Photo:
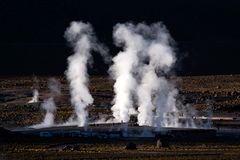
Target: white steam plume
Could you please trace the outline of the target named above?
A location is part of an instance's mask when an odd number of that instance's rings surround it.
[[[88,86],[88,82],[89,80],[87,70],[87,65],[91,59],[91,51],[97,51],[103,56],[106,61],[110,60],[107,55],[108,51],[103,45],[98,42],[93,31],[92,25],[88,23],[78,22],[72,22],[65,32],[65,37],[68,41],[74,48],[74,54],[68,57],[68,67],[65,73],[70,84],[71,103],[74,107],[74,110],[76,115],[76,119],[70,118],[68,124],[76,124],[79,126],[85,126],[87,122],[88,114],[87,109],[86,111],[87,106],[93,103],[93,99],[89,91]]]
[[[163,75],[170,71],[172,67],[176,60],[175,55],[169,43],[170,43],[171,39],[169,34],[164,25],[160,23],[155,23],[151,25],[139,24],[136,26],[138,33],[143,35],[144,39],[148,45],[146,50],[144,52],[145,56],[147,56],[149,60],[148,64],[144,64],[139,68],[141,75],[141,82],[138,88],[138,106],[139,104],[138,111],[139,111],[138,118],[138,125],[145,125],[152,126],[155,120],[154,117],[154,109],[158,114],[159,109],[155,109],[161,107],[165,107],[171,110],[173,110],[169,108],[175,105],[170,105],[168,100],[174,101],[174,97],[168,97],[175,94],[169,94],[169,85],[167,80],[162,76],[158,76],[158,74]],[[159,94],[163,94],[164,98],[161,98],[160,104],[153,104],[153,97],[158,98]],[[158,93],[160,89],[162,92]]]
[[[54,125],[54,113],[56,110],[56,105],[54,101],[54,98],[52,97],[49,98],[43,101],[42,105],[41,103],[41,108],[46,111],[43,122],[40,124],[35,126],[35,128],[49,127]]]
[[[37,103],[39,100],[39,94],[38,89],[39,87],[38,82],[39,84],[37,77],[34,76],[33,79],[33,96],[31,100],[27,102],[30,103]]]
[[[169,83],[169,82],[166,78],[162,77],[160,77],[158,82],[160,85],[154,101],[156,108],[155,125],[158,127],[180,127],[179,124],[179,111],[176,105],[177,103],[177,99],[178,91],[173,84]]]
[[[137,29],[139,25],[141,26],[140,34],[143,34],[144,40],[147,41],[148,47],[147,45],[146,55],[149,59],[149,63],[140,68],[142,77],[141,82],[138,89],[138,102],[139,106],[138,111],[139,111],[138,120],[139,125],[144,125],[162,127],[196,127],[192,119],[192,115],[195,114],[195,110],[189,105],[184,106],[181,102],[177,100],[178,94],[178,90],[173,79],[168,79],[171,78],[171,71],[176,61],[176,55],[172,46],[173,41],[169,33],[164,25],[160,23],[155,23],[151,25],[139,24],[138,23]],[[182,124],[179,120],[180,115],[184,115],[186,118],[185,124]]]
[[[34,89],[33,92],[33,96],[31,100],[27,102],[30,103],[37,103],[39,100],[38,96],[39,98],[39,93],[37,89]]]
[[[113,103],[114,103],[112,108],[113,114],[115,121],[120,122],[128,122],[131,114],[135,114],[137,112],[133,106],[133,97],[135,93],[137,85],[136,79],[134,76],[134,72],[139,64],[139,55],[142,50],[144,50],[145,43],[140,35],[136,34],[132,31],[134,26],[129,23],[127,24],[117,24],[114,28],[114,32],[113,34],[116,45],[123,47],[123,51],[120,51],[113,59],[113,64],[110,68],[110,73],[112,77],[115,81],[114,88],[115,95]]]
[[[49,127],[54,125],[54,113],[56,110],[56,108],[55,99],[59,97],[57,96],[60,96],[61,92],[60,84],[56,79],[52,78],[48,80],[48,87],[50,91],[50,96],[47,100],[46,98],[41,105],[41,107],[45,112],[45,116],[43,122],[39,124],[30,127],[35,128],[40,128]]]
[[[138,88],[137,93],[139,98],[138,99],[138,105],[139,103],[138,111],[139,113],[137,119],[138,117],[138,123],[141,127],[143,125],[152,126],[153,124],[153,118],[154,116],[153,111],[155,108],[155,107],[152,102],[152,96],[155,90],[159,87],[157,82],[158,80],[158,78],[155,73],[153,69],[152,69],[148,66],[144,66],[142,71],[144,72],[141,83]]]

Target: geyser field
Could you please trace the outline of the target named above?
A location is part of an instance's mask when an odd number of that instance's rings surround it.
[[[78,22],[71,22],[64,34],[66,41],[72,49],[72,54],[67,59],[67,67],[62,76],[6,77],[0,79],[0,121],[1,125],[0,136],[1,143],[0,158],[16,159],[20,156],[27,156],[31,159],[47,158],[52,159],[72,159],[87,158],[122,159],[136,158],[141,159],[207,159],[211,158],[222,159],[229,157],[237,159],[240,155],[239,133],[240,121],[238,114],[240,102],[240,75],[191,76],[179,77],[175,73],[179,58],[176,49],[176,43],[163,23],[159,22],[150,24],[140,23],[136,24],[130,23],[119,23],[113,26],[113,42],[120,50],[112,57],[108,48],[104,43],[99,41],[93,27],[90,23]],[[109,67],[107,75],[102,76],[90,75],[88,71],[94,62],[93,54],[98,54]]]
[[[187,141],[175,142],[173,141],[169,142],[171,149],[164,147],[157,148],[155,139],[154,141],[122,141],[90,140],[85,140],[76,138],[44,139],[36,139],[29,136],[25,138],[14,139],[11,135],[1,132],[1,156],[10,159],[19,159],[19,157],[27,156],[29,160],[44,157],[49,157],[52,159],[66,158],[71,159],[89,158],[93,155],[97,158],[115,159],[114,158],[126,159],[129,157],[141,159],[159,159],[208,159],[212,158],[225,159],[231,157],[237,159],[239,155],[240,146],[238,141],[217,141],[195,142]],[[39,103],[25,103],[32,98],[32,77],[9,77],[0,79],[1,93],[1,126],[11,129],[33,125],[42,123],[45,115],[41,108],[44,99],[49,98],[48,80],[50,77],[38,77],[39,91]],[[207,116],[207,107],[205,99],[216,99],[212,103],[213,116],[233,117],[237,117],[239,112],[238,107],[240,104],[239,96],[240,84],[239,86],[240,76],[236,75],[232,76],[221,75],[223,76],[198,76],[178,77],[180,84],[181,82],[180,93],[185,96],[185,101],[192,104],[199,111]],[[90,119],[96,120],[107,115],[111,115],[111,103],[113,96],[113,87],[114,82],[105,76],[91,76],[89,83],[89,89],[94,99],[94,103],[88,107],[89,115]],[[61,84],[61,96],[56,100],[57,112],[54,113],[55,117],[55,123],[64,123],[73,113],[69,99],[69,87],[66,79],[63,77],[55,77]],[[238,128],[239,124],[229,124],[225,121],[213,121],[213,128],[217,125]],[[137,150],[129,151],[125,149],[126,145],[130,142],[137,144]]]

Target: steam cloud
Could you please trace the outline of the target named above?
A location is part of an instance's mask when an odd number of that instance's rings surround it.
[[[116,46],[124,48],[112,59],[113,63],[109,69],[110,76],[115,80],[114,89],[115,94],[112,109],[114,120],[110,122],[129,122],[131,115],[137,115],[138,123],[141,126],[154,126],[158,128],[165,127],[196,127],[193,118],[196,111],[189,105],[183,105],[178,99],[178,91],[172,70],[176,62],[176,55],[173,46],[174,42],[165,26],[159,22],[149,25],[142,23],[136,24],[128,23],[115,25],[113,32],[113,36]],[[75,114],[70,117],[68,121],[63,125],[71,125],[86,126],[88,119],[88,114],[87,107],[93,103],[93,98],[89,90],[88,85],[89,79],[87,71],[88,64],[92,62],[92,53],[99,52],[108,64],[111,58],[108,54],[108,49],[102,44],[98,42],[90,23],[76,22],[72,22],[65,32],[65,37],[73,48],[74,54],[68,57],[68,67],[65,73],[69,82],[70,86],[71,103],[74,107]],[[49,80],[49,88],[51,91],[51,97],[44,101],[41,106],[46,112],[44,120],[39,126],[50,126],[54,124],[54,114],[56,107],[54,100],[56,96],[60,94],[60,89],[56,80]],[[109,122],[104,117],[97,123]],[[184,117],[185,121],[180,123],[180,117]]]
[[[54,78],[50,78],[48,82],[48,87],[50,91],[50,96],[47,100],[46,98],[41,105],[41,107],[45,112],[45,116],[43,122],[39,124],[32,126],[34,128],[38,128],[49,127],[54,125],[54,112],[55,112],[57,108],[56,109],[55,99],[59,97],[61,93],[60,83],[55,79]]]
[[[117,24],[114,28],[113,36],[117,46],[123,47],[123,51],[120,51],[113,59],[113,64],[110,68],[111,76],[115,79],[114,90],[115,93],[114,104],[112,108],[114,118],[118,122],[128,122],[131,115],[136,113],[134,99],[137,99],[138,109],[138,124],[141,126],[145,125],[149,126],[166,127],[180,127],[179,118],[182,112],[187,113],[186,106],[182,105],[177,99],[178,93],[174,80],[171,80],[171,71],[176,61],[176,58],[174,50],[172,46],[173,41],[168,31],[164,25],[161,22],[148,25],[141,23],[135,25],[131,23]],[[194,126],[192,123],[190,126]]]
[[[65,73],[70,84],[71,102],[75,110],[76,118],[75,120],[72,116],[67,123],[74,123],[80,126],[85,126],[87,122],[88,114],[87,109],[86,111],[87,106],[93,103],[93,99],[89,91],[88,86],[88,82],[89,80],[87,70],[87,65],[91,59],[91,51],[99,52],[103,56],[105,61],[109,61],[108,55],[108,51],[105,46],[104,46],[98,42],[92,28],[91,24],[87,23],[79,22],[72,22],[65,32],[65,37],[69,43],[73,46],[74,50],[74,54],[68,57],[68,68]]]
[[[113,34],[115,42],[117,46],[123,46],[124,50],[119,52],[113,59],[113,64],[110,68],[111,75],[116,81],[114,85],[114,89],[115,95],[114,100],[114,104],[112,108],[114,118],[118,122],[128,122],[131,114],[135,114],[137,112],[133,106],[133,98],[137,84],[136,78],[134,76],[134,71],[137,67],[139,62],[139,58],[138,54],[144,49],[144,42],[141,36],[135,33],[131,30],[134,30],[134,26],[130,24],[125,25],[123,24],[117,24],[114,28],[114,32]]]

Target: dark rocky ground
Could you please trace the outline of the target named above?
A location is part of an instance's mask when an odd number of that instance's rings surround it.
[[[127,142],[121,142],[89,141],[84,141],[67,140],[67,143],[62,140],[48,141],[44,140],[36,141],[27,140],[25,136],[20,144],[18,141],[1,142],[0,147],[0,159],[89,159],[93,158],[112,159],[202,159],[240,159],[240,142],[237,141],[228,143],[224,142],[215,143],[211,142],[195,143],[172,143],[170,148],[161,147],[156,149],[156,142],[133,142],[137,144],[137,150],[130,151],[125,149]],[[186,103],[192,104],[200,113],[206,112],[207,108],[206,102],[211,100],[213,112],[214,115],[230,116],[239,117],[240,105],[240,75],[218,75],[216,76],[197,76],[177,77],[177,85],[180,90],[180,98]],[[50,93],[47,88],[47,81],[49,77],[42,77],[38,77],[39,83],[40,103],[26,104],[32,98],[33,81],[33,77],[4,77],[0,78],[0,126],[10,128],[22,126],[26,126],[42,122],[43,114],[40,105],[43,100],[48,97]],[[94,104],[89,107],[90,118],[98,118],[98,115],[105,114],[111,115],[110,107],[113,96],[113,81],[107,77],[99,76],[91,76],[90,83],[90,90],[94,98]],[[72,113],[72,108],[70,104],[69,88],[65,77],[54,77],[61,82],[62,95],[57,100],[56,122],[58,123],[66,121]],[[1,139],[4,139],[4,135],[10,135],[1,130]]]

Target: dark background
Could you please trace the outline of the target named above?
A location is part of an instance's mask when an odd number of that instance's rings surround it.
[[[148,0],[144,1],[136,0],[127,1],[121,0],[75,0],[77,1],[69,0],[18,0],[14,1],[8,0],[0,0],[0,75],[30,75],[34,74],[39,75],[52,75],[63,74],[66,67],[66,59],[72,52],[63,36],[65,30],[73,20],[81,20],[92,24],[100,41],[105,43],[110,49],[111,54],[114,55],[119,51],[114,47],[112,39],[112,27],[119,22],[128,22],[126,21],[152,23],[157,21],[161,21],[166,25],[177,44],[179,61],[176,70],[178,75],[228,74],[233,74],[240,73],[239,52],[240,54],[240,1],[236,0],[227,0],[223,1],[217,0]],[[100,57],[95,57],[94,69],[90,70],[91,74],[102,74],[106,73],[107,66],[102,64]]]

